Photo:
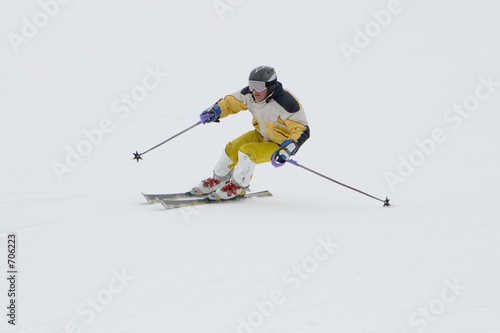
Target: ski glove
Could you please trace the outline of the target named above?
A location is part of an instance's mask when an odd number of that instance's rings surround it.
[[[216,104],[214,104],[214,105],[208,108],[200,114],[200,118],[203,124],[213,122],[219,122],[220,114],[221,116],[221,111],[220,107]]]
[[[279,149],[273,153],[272,157],[272,161],[281,164],[285,163],[292,156],[297,152],[298,148],[298,147],[295,141],[291,139],[289,139],[280,144],[280,149]]]

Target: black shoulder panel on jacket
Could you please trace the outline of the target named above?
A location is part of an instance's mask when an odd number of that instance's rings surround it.
[[[293,113],[298,112],[300,109],[300,105],[299,103],[293,95],[283,89],[281,83],[278,82],[278,86],[276,88],[276,95],[273,99],[288,112]]]
[[[244,95],[251,94],[251,92],[248,86],[244,88],[240,91],[242,95],[243,94]]]

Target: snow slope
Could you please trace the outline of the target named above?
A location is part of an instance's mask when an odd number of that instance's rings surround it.
[[[69,1],[43,0],[0,3],[1,108],[0,265],[7,279],[8,235],[16,234],[16,297],[9,296],[10,282],[4,278],[0,284],[1,332],[57,333],[66,332],[349,332],[391,333],[436,332],[500,333],[499,169],[500,45],[499,2],[495,0],[469,1],[277,1]],[[275,196],[236,203],[167,211],[158,205],[147,205],[140,192],[183,192],[210,175],[226,142],[251,129],[250,116],[244,112],[215,124],[200,126],[144,156],[140,163],[131,160],[133,151],[142,152],[198,121],[198,113],[222,97],[245,86],[249,70],[262,64],[275,66],[279,80],[301,100],[310,121],[311,137],[295,158],[299,163],[380,198],[391,197],[392,208],[290,165],[276,169],[269,165],[258,166],[252,184],[253,190],[269,189]],[[8,324],[11,300],[16,304],[15,325]]]

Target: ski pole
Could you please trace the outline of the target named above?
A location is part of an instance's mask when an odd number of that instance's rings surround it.
[[[141,160],[143,160],[141,156],[154,149],[170,141],[180,135],[203,123],[204,118],[193,125],[178,133],[164,141],[157,145],[147,150],[142,153],[135,152],[134,155],[133,159],[136,159],[138,163],[140,159]]]
[[[304,169],[319,176],[324,178],[337,184],[357,192],[374,199],[382,202],[385,204],[382,206],[386,207],[390,206],[389,202],[390,200],[387,196],[385,200],[376,197],[352,187],[335,180],[322,174],[304,166],[299,164],[298,162],[292,159],[285,161],[288,162],[294,165]],[[275,164],[274,162],[273,165]]]

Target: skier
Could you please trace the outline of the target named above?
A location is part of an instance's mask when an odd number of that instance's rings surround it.
[[[280,164],[285,163],[311,135],[305,113],[299,101],[278,82],[274,68],[267,66],[261,66],[252,70],[249,76],[249,85],[243,89],[221,99],[200,114],[201,122],[206,123],[217,122],[221,119],[244,110],[249,110],[253,117],[252,123],[255,129],[243,135],[228,143],[219,161],[214,168],[212,177],[204,180],[188,193],[195,195],[209,194],[208,200],[228,200],[244,195],[248,189],[256,164],[273,161]]]

